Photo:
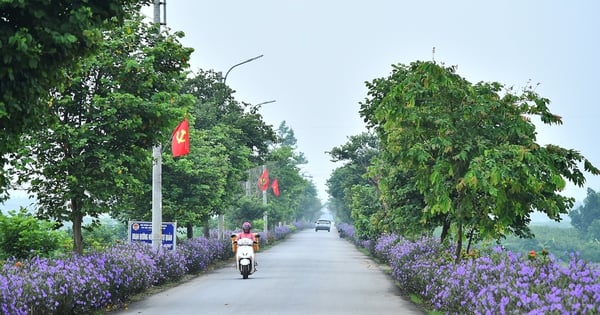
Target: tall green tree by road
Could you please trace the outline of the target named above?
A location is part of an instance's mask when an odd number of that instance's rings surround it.
[[[359,190],[355,190],[354,193],[364,192],[367,187],[376,187],[379,179],[374,177],[369,176],[368,170],[373,160],[379,153],[379,146],[377,136],[371,133],[364,133],[349,137],[349,141],[341,146],[332,148],[329,153],[333,162],[344,162],[345,164],[335,170],[327,182],[328,192],[331,197],[330,204],[330,208],[335,212],[337,219],[346,222],[352,222],[356,224],[355,218],[361,218],[358,229],[360,235],[364,236],[371,233],[367,231],[363,234],[360,228],[367,227],[370,223],[366,218],[368,213],[373,213],[372,204],[373,200],[369,201],[365,200],[365,204],[360,203],[361,197],[353,195],[353,187],[356,186],[364,187]],[[376,199],[380,198],[377,189],[373,193],[377,194]]]
[[[308,181],[302,176],[300,167],[296,159],[297,156],[292,148],[288,146],[284,146],[276,148],[271,151],[267,166],[271,180],[277,177],[279,184],[279,189],[280,193],[279,197],[274,196],[270,188],[268,197],[269,219],[270,223],[274,224],[278,222],[292,222],[297,216],[304,217],[301,210],[311,210],[309,209],[299,209],[300,202],[308,185]]]
[[[269,151],[268,145],[276,141],[276,135],[272,125],[267,125],[259,111],[261,107],[236,100],[233,95],[234,91],[227,86],[223,84],[221,74],[211,70],[204,70],[200,69],[194,76],[188,79],[183,92],[195,96],[197,101],[191,112],[196,119],[194,125],[195,129],[209,129],[217,125],[227,125],[243,132],[232,135],[238,144],[244,146],[251,150],[250,162],[256,165],[261,165]]]
[[[303,153],[298,151],[296,146],[297,140],[292,129],[283,120],[277,129],[277,142],[271,142],[266,164],[271,182],[276,178],[279,183],[279,196],[274,195],[272,187],[267,190],[267,201],[268,221],[271,227],[280,222],[307,221],[315,219],[317,213],[322,207],[314,184],[302,171],[301,166],[307,163]],[[262,171],[262,167],[258,166],[248,171],[250,184],[246,186],[248,197],[262,200],[262,192],[258,188],[256,183]],[[230,212],[231,217],[235,219],[236,215]],[[233,213],[237,209],[232,209]]]
[[[150,3],[150,0],[108,0],[104,1],[64,0],[45,1],[37,0],[24,1],[20,0],[2,0],[0,4],[0,60],[0,199],[4,198],[8,182],[3,169],[7,162],[5,154],[16,151],[20,146],[19,141],[22,134],[34,130],[46,128],[45,118],[51,114],[51,109],[44,100],[49,90],[63,87],[67,80],[67,73],[62,69],[80,58],[92,54],[103,45],[102,30],[109,29],[122,23],[124,18],[132,11],[138,11],[141,6]]]
[[[378,225],[374,220],[374,214],[385,207],[381,202],[378,184],[381,178],[368,170],[380,153],[378,140],[375,134],[366,132],[350,137],[348,142],[339,147],[334,147],[329,153],[333,162],[346,162],[344,176],[337,176],[340,172],[331,177],[328,183],[334,202],[332,207],[340,220],[349,216],[356,229],[357,236],[365,239],[374,238],[382,231],[378,231]],[[343,209],[350,210],[349,214],[343,215]],[[334,189],[338,185],[344,188],[340,190]],[[339,184],[334,183],[341,179]]]
[[[207,222],[210,215],[222,214],[228,209],[234,209],[244,192],[240,183],[247,181],[247,170],[254,166],[263,164],[268,153],[268,144],[276,140],[275,133],[271,126],[266,124],[258,111],[260,107],[238,102],[232,95],[234,91],[223,84],[221,74],[211,70],[199,70],[194,76],[188,79],[182,91],[195,97],[195,103],[189,113],[195,118],[191,128],[211,136],[204,141],[203,154],[216,150],[222,146],[226,151],[221,162],[222,166],[226,166],[226,173],[219,175],[224,182],[220,180],[211,184],[211,188],[215,190],[213,193],[219,192],[219,201],[210,204],[210,213],[206,213],[208,204],[204,205],[197,205],[195,209],[199,210]],[[218,167],[205,170],[203,172],[220,172]],[[190,156],[182,159],[191,158],[196,153],[192,152]],[[208,230],[204,229],[207,237]],[[176,162],[173,167],[178,167]],[[181,183],[172,183],[176,185]]]
[[[437,226],[442,226],[442,240],[448,235],[450,225],[446,214],[433,215],[425,222],[421,221],[423,209],[425,205],[424,198],[419,191],[413,178],[415,174],[414,170],[405,169],[400,167],[399,157],[387,150],[386,137],[379,136],[378,140],[382,148],[377,156],[370,161],[369,176],[373,178],[378,178],[378,186],[383,207],[373,215],[372,225],[381,233],[393,232],[406,236],[419,236],[424,233],[430,235]],[[403,77],[398,74],[387,78],[379,78],[366,83],[368,90],[368,97],[361,104],[361,114],[370,127],[373,127],[377,134],[387,134],[380,124],[375,125],[371,122],[376,121],[374,114],[375,107],[371,104],[380,104],[386,96],[390,94],[398,82],[394,79]],[[399,72],[407,70],[398,68],[394,70]]]
[[[321,208],[321,204],[318,198],[316,189],[307,174],[303,174],[302,165],[309,163],[302,152],[297,151],[297,141],[293,129],[287,125],[286,121],[282,121],[279,125],[276,131],[278,141],[271,144],[268,166],[271,178],[277,178],[279,182],[279,189],[281,193],[279,197],[271,197],[269,204],[271,222],[291,222],[295,220],[310,220],[315,219],[316,214]]]
[[[132,207],[136,196],[143,193],[143,180],[152,169],[151,146],[169,140],[172,131],[184,114],[183,107],[191,105],[191,99],[180,93],[192,48],[184,48],[179,42],[180,34],[169,35],[164,31],[160,37],[158,26],[142,22],[142,16],[136,15],[122,27],[114,29],[104,35],[111,40],[104,41],[100,51],[96,55],[82,59],[75,65],[66,69],[69,81],[62,90],[55,90],[49,100],[51,114],[56,123],[49,128],[31,131],[23,137],[24,147],[14,159],[18,172],[18,183],[30,183],[28,191],[36,197],[39,205],[37,216],[44,218],[51,218],[59,222],[68,221],[73,222],[74,252],[83,252],[82,220],[85,215],[96,217],[101,213],[115,212]]]
[[[319,217],[323,206],[322,202],[319,198],[317,189],[313,181],[307,179],[304,191],[300,195],[297,208],[295,215],[294,221],[305,222],[311,222]]]
[[[173,158],[170,154],[165,154],[163,158],[165,162],[163,170],[163,220],[168,221],[177,221],[179,226],[186,228],[188,238],[193,238],[193,227],[201,226],[215,214],[215,209],[219,209],[222,203],[222,198],[226,195],[228,174],[233,167],[230,161],[231,152],[227,148],[227,143],[230,138],[231,130],[223,130],[216,127],[208,130],[191,130],[190,140],[191,146],[190,154],[179,158]],[[247,148],[245,154],[249,154]]]
[[[432,62],[418,62],[408,65],[395,65],[390,77],[375,81],[370,93],[375,95],[384,91],[390,91],[361,106],[361,114],[377,132],[382,141],[382,146],[399,164],[390,166],[406,171],[414,171],[414,185],[424,197],[423,223],[447,214],[454,230],[457,244],[456,259],[460,258],[463,240],[467,235],[469,240],[500,238],[511,232],[523,237],[531,234],[527,226],[532,212],[537,211],[544,213],[553,220],[559,220],[573,205],[574,199],[560,194],[568,180],[581,187],[585,181],[583,171],[579,169],[580,162],[586,171],[598,175],[600,171],[577,151],[553,145],[543,147],[536,143],[535,125],[530,121],[533,117],[547,124],[561,124],[561,118],[548,110],[549,100],[540,96],[528,85],[519,93],[496,82],[472,84],[457,74],[454,67],[445,67]]]
[[[350,206],[351,202],[351,196],[348,190],[352,186],[348,186],[346,181],[349,177],[356,178],[352,168],[348,164],[334,169],[326,183],[327,188],[327,192],[329,196],[328,205],[329,210],[334,214],[336,221],[352,223],[351,210]]]

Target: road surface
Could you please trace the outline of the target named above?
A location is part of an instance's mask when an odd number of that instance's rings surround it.
[[[257,255],[258,271],[245,280],[241,276],[234,268],[232,262],[174,287],[144,298],[129,305],[127,310],[113,312],[114,314],[171,315],[209,314],[228,315],[260,315],[275,314],[279,315],[342,314],[346,315],[371,314],[381,315],[392,314],[399,315],[425,314],[419,308],[402,296],[389,275],[384,272],[369,257],[358,251],[354,245],[339,237],[337,231],[332,227],[331,232],[308,229],[294,233],[285,240],[264,251],[259,251]]]

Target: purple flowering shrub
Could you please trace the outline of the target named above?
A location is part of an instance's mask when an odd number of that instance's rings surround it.
[[[490,313],[495,314],[509,314],[517,312],[524,314],[595,314],[600,312],[600,268],[584,262],[576,255],[572,256],[569,264],[565,266],[550,256],[542,257],[517,255],[511,252],[504,251],[497,247],[492,250],[489,255],[465,260],[455,265],[449,265],[439,269],[439,277],[429,289],[432,303],[438,307],[456,313],[463,313],[468,310],[476,314]],[[440,281],[444,276],[446,281]]]
[[[457,264],[453,259],[455,247],[443,245],[437,240],[432,238],[425,238],[415,241],[410,241],[394,235],[384,235],[377,240],[374,247],[375,254],[390,264],[392,275],[407,292],[419,294],[433,309],[451,314],[600,314],[600,267],[585,262],[576,255],[572,255],[569,263],[565,265],[545,251],[539,257],[533,251],[523,256],[504,250],[499,247],[483,249],[476,255],[468,255]]]
[[[0,270],[0,314],[90,314],[97,310],[120,305],[133,295],[143,291],[154,285],[181,279],[188,271],[200,271],[216,260],[232,256],[229,241],[215,240],[193,239],[182,242],[177,251],[157,250],[152,249],[151,245],[142,243],[124,244],[111,247],[101,253],[52,259],[36,257],[20,261],[12,259],[5,261]]]
[[[157,251],[150,246],[140,246],[139,249],[142,253],[149,257],[153,260],[157,270],[155,276],[154,285],[160,285],[170,281],[176,281],[181,279],[187,272],[186,260],[185,253],[179,251],[165,250],[161,249]]]
[[[227,259],[233,256],[230,240],[216,241],[215,239],[197,238],[187,239],[178,244],[178,251],[184,255],[184,260],[185,266],[189,273],[194,273],[205,270],[209,265],[217,261]]]
[[[336,227],[341,238],[346,238],[351,241],[355,243],[357,242],[354,237],[355,233],[355,230],[353,226],[349,224],[345,223],[336,223]]]
[[[308,228],[312,228],[314,224],[303,221],[296,221],[292,223],[295,228],[295,230],[300,230]]]
[[[275,240],[280,240],[284,238],[293,231],[287,225],[283,225],[281,226],[276,226],[273,232]]]
[[[424,238],[416,242],[405,240],[399,242],[390,248],[390,255],[387,259],[391,267],[393,277],[399,282],[401,287],[410,292],[422,293],[431,280],[438,268],[448,263],[451,251],[449,251],[441,244],[435,240],[430,238]]]
[[[375,245],[373,255],[384,262],[389,263],[389,259],[391,252],[392,247],[398,243],[402,239],[398,235],[394,234],[385,234],[380,236]]]
[[[259,243],[261,246],[268,243],[272,243],[276,241],[282,240],[290,234],[298,230],[298,227],[305,224],[300,222],[296,222],[291,225],[286,225],[276,226],[273,231],[266,232],[262,231],[257,233],[259,236]]]
[[[5,314],[84,314],[96,309],[119,302],[121,298],[136,289],[144,289],[151,285],[155,278],[147,276],[157,274],[153,261],[144,255],[139,255],[133,251],[130,259],[125,253],[119,252],[119,256],[111,256],[107,254],[96,254],[85,256],[75,256],[63,259],[33,258],[22,261],[7,261],[2,268],[0,279],[0,289],[2,296],[0,307]],[[131,279],[131,288],[124,282]],[[131,264],[125,267],[123,263]]]
[[[153,249],[151,245],[143,243],[123,244],[112,246],[101,252],[81,256],[77,255],[58,258],[45,258],[35,257],[22,260],[10,259],[0,264],[0,313],[15,315],[46,314],[92,314],[101,309],[107,309],[123,304],[133,295],[144,291],[152,286],[181,279],[186,273],[194,273],[204,270],[212,263],[232,257],[230,240],[195,238],[181,241],[175,251]],[[295,229],[286,226],[282,226],[260,237],[270,237],[274,240],[282,239]]]

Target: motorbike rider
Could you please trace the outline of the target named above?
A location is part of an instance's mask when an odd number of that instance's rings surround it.
[[[251,233],[251,223],[247,222],[244,222],[242,225],[242,232],[238,233],[237,238],[238,239],[245,238],[249,238],[253,240],[253,242],[257,242],[256,237],[254,233]]]
[[[258,251],[258,241],[256,236],[255,233],[251,233],[251,229],[252,227],[250,222],[244,222],[242,225],[242,232],[241,232],[237,234],[237,238],[238,240],[242,238],[248,238],[252,240],[254,245],[255,252]],[[256,266],[258,265],[256,261],[256,257],[255,255],[254,262],[254,271],[258,270],[257,269]]]

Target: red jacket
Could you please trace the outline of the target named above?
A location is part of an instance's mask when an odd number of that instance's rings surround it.
[[[254,240],[252,241],[257,241],[254,233],[250,232],[251,233],[246,233],[242,231],[243,232],[238,233],[237,238],[238,240],[242,238],[248,238]]]

